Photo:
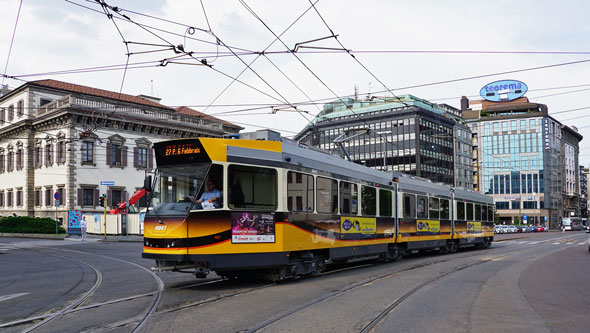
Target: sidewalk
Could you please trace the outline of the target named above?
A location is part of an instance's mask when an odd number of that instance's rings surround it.
[[[138,242],[143,243],[143,235],[112,235],[106,234],[106,241],[104,233],[100,235],[98,234],[87,234],[86,236],[87,240],[102,242]],[[72,240],[81,240],[81,235],[70,235],[65,238]]]
[[[81,241],[81,235],[54,234],[33,234],[11,233],[0,233],[0,237],[15,238],[43,239],[58,240],[64,240]],[[90,241],[99,242],[143,242],[143,235],[107,235],[105,240],[104,234],[100,235],[96,234],[87,234],[86,238]]]

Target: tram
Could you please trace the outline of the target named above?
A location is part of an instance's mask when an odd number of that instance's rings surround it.
[[[222,276],[231,277],[253,272],[268,274],[274,280],[321,273],[329,263],[371,260],[393,260],[402,258],[406,253],[427,250],[448,253],[464,246],[488,248],[493,240],[493,203],[491,198],[477,192],[395,172],[380,171],[344,160],[339,156],[305,146],[284,138],[280,141],[268,141],[212,138],[196,138],[165,141],[154,144],[157,167],[153,181],[148,176],[145,186],[150,192],[150,205],[145,216],[143,257],[156,260],[156,269],[192,272],[198,277],[206,277],[211,270]]]

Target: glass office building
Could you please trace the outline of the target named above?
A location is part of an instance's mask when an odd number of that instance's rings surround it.
[[[531,103],[524,97],[516,101],[497,103],[471,101],[471,110],[463,112],[473,133],[477,170],[478,190],[493,197],[500,220],[505,223],[523,223],[547,225],[557,227],[561,217],[572,215],[569,208],[564,207],[564,195],[568,194],[573,197],[580,196],[574,190],[574,184],[580,180],[573,177],[563,177],[570,172],[564,166],[564,161],[569,161],[574,176],[577,166],[578,142],[583,138],[573,130],[562,125],[548,114],[547,105]],[[563,139],[564,134],[568,136],[568,140]],[[570,151],[569,156],[564,150]]]

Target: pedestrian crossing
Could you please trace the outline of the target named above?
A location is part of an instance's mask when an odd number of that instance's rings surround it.
[[[58,246],[71,245],[88,242],[96,242],[96,239],[88,239],[85,241],[81,241],[81,239],[73,238],[75,239],[55,240],[39,240],[37,239],[33,240],[29,239],[20,241],[0,243],[0,254],[5,253],[9,251],[23,249],[29,249],[47,247],[53,247]]]
[[[560,240],[551,239],[547,240],[537,241],[513,240],[506,240],[501,242],[502,244],[513,245],[535,245],[539,244],[562,245],[585,245],[589,241],[582,241],[578,239],[562,239]]]

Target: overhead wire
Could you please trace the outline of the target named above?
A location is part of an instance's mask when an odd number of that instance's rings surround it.
[[[4,73],[8,72],[7,71],[10,58],[13,45],[15,37],[21,10],[22,6],[23,0],[20,0],[20,1],[15,22],[13,30],[10,44],[6,61],[4,69]],[[0,92],[1,92],[4,86],[5,76],[2,76],[2,82],[0,86]]]

